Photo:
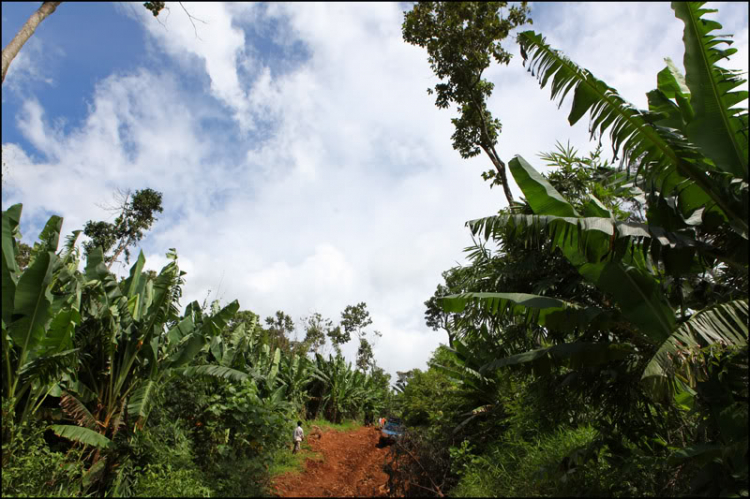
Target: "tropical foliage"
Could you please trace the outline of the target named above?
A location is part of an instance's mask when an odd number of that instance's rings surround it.
[[[475,404],[440,403],[430,411],[448,412],[454,436],[441,439],[450,452],[450,470],[436,462],[432,476],[444,475],[443,487],[456,485],[456,494],[540,495],[593,493],[622,495],[687,493],[712,495],[747,494],[748,184],[746,110],[736,106],[748,98],[738,74],[717,65],[735,51],[717,48],[728,41],[711,34],[722,26],[703,17],[710,12],[697,3],[673,3],[674,14],[684,25],[684,77],[670,60],[656,78],[657,88],[648,93],[649,109],[636,109],[605,83],[548,45],[543,36],[529,30],[518,35],[525,66],[561,105],[571,95],[570,125],[589,114],[592,136],[608,137],[622,164],[618,167],[604,163],[599,150],[585,158],[561,145],[541,158],[558,169],[545,177],[518,155],[507,166],[525,198],[496,215],[467,222],[476,243],[468,249],[471,265],[450,269],[432,299],[426,301],[428,326],[447,330],[454,359],[435,363],[427,374],[413,377],[404,390],[402,404],[407,417],[420,418],[417,401],[431,398],[418,393],[450,392]],[[442,491],[415,472],[413,482],[436,493]],[[415,442],[412,452],[434,452],[426,442]],[[446,428],[431,417],[424,429]],[[483,436],[490,432],[500,436],[488,442]],[[618,472],[623,483],[613,487]]]
[[[192,302],[180,313],[183,278],[174,249],[167,254],[169,262],[159,273],[145,271],[145,258],[141,252],[126,278],[119,279],[109,271],[102,247],[88,245],[82,268],[76,244],[77,230],[58,251],[62,218],[51,216],[23,267],[19,266],[21,205],[14,205],[2,214],[3,336],[3,441],[4,491],[39,495],[66,493],[77,495],[86,493],[215,495],[264,494],[268,489],[268,470],[278,453],[286,450],[295,418],[322,414],[339,423],[344,418],[362,419],[381,407],[389,389],[388,377],[374,365],[369,371],[355,370],[340,355],[313,359],[304,354],[315,345],[303,342],[301,353],[286,336],[295,328],[280,311],[264,330],[253,312],[241,311],[236,300],[223,307],[216,301],[209,307]],[[28,484],[30,476],[44,476],[29,456],[71,467],[70,475]],[[53,451],[44,441],[54,439]],[[71,462],[58,450],[76,458]]]

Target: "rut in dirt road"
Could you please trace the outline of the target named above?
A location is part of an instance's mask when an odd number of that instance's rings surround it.
[[[349,433],[332,430],[323,433],[320,439],[310,437],[308,441],[313,451],[322,454],[322,461],[307,460],[304,473],[289,473],[281,475],[273,480],[275,493],[281,497],[320,497],[341,496],[386,497],[388,476],[383,470],[389,450],[389,447],[378,447],[379,431],[373,427],[362,427]]]

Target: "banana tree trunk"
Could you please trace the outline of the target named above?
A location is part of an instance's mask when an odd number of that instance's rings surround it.
[[[2,51],[2,81],[3,83],[10,65],[28,39],[32,36],[36,29],[43,20],[55,11],[62,2],[44,2],[40,8],[34,13],[30,17],[16,35]]]

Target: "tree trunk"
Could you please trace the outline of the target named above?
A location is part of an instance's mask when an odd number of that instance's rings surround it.
[[[490,158],[496,168],[507,200],[510,208],[514,203],[514,199],[510,190],[505,169],[505,164],[499,157],[489,136],[486,117],[483,111],[482,101],[477,99],[473,92],[471,96],[474,105],[480,114],[482,131],[485,140],[489,147],[487,147],[480,143],[480,146]]]
[[[62,2],[44,2],[40,8],[34,13],[30,17],[16,35],[2,51],[2,80],[3,84],[10,64],[18,54],[25,43],[33,34],[40,23],[47,17],[55,11]]]
[[[504,162],[502,162],[496,154],[494,147],[488,148],[482,145],[480,146],[488,156],[490,158],[498,173],[504,193],[510,207],[514,204],[514,199],[509,186],[506,173],[506,166]]]

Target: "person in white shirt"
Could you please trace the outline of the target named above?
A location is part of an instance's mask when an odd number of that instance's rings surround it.
[[[298,420],[297,424],[297,428],[295,428],[293,438],[294,442],[294,446],[293,453],[299,452],[301,442],[304,438],[304,433],[302,427],[302,422]]]

